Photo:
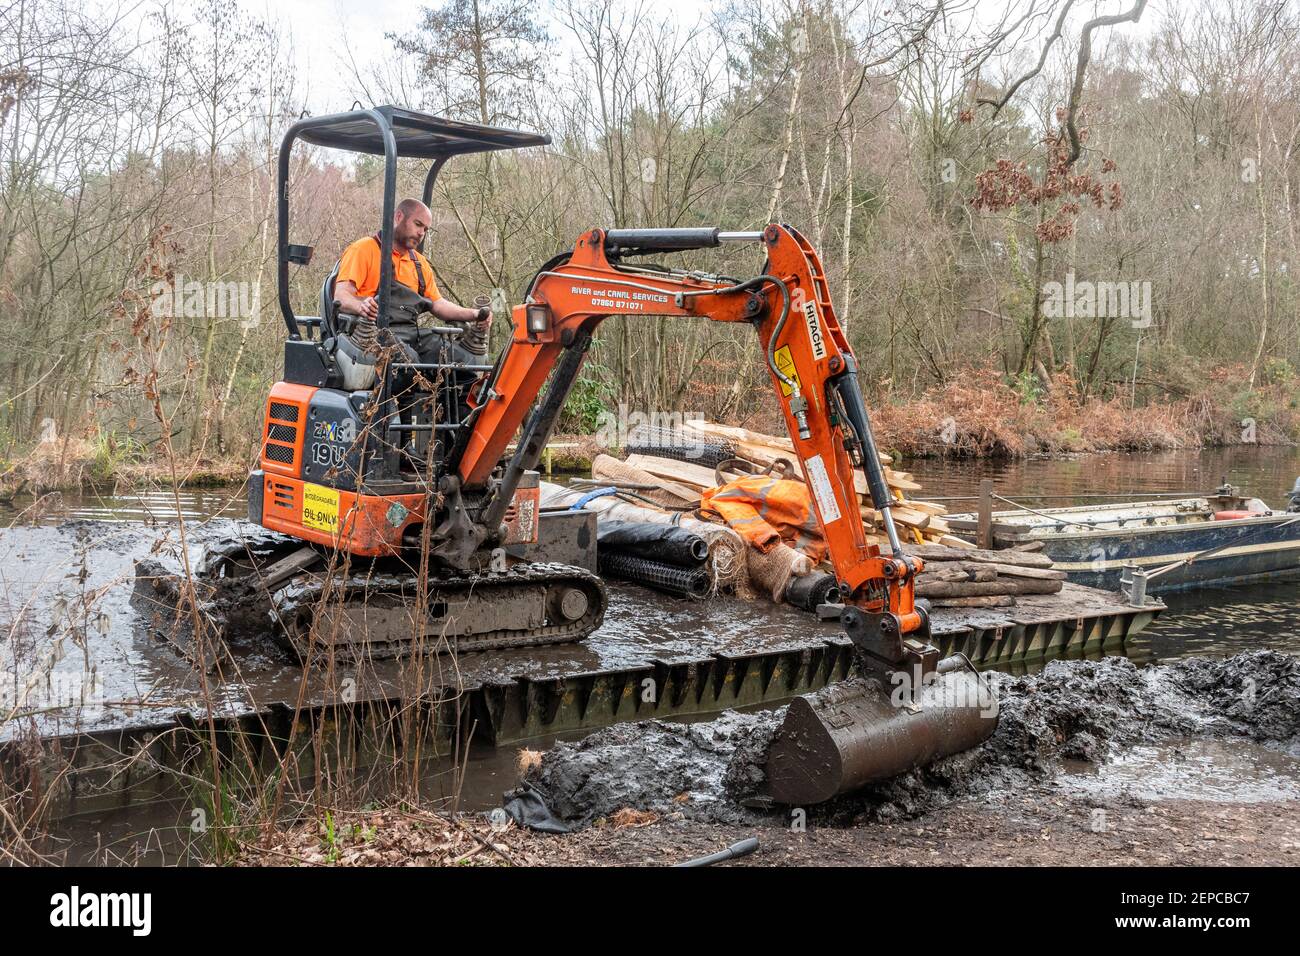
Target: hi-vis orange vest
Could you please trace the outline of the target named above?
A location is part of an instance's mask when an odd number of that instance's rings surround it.
[[[763,554],[782,540],[817,563],[826,557],[828,550],[813,507],[808,487],[799,481],[765,476],[740,478],[702,493],[701,512],[718,516]]]

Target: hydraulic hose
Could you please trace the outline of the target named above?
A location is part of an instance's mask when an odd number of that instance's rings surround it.
[[[794,393],[799,390],[799,385],[783,373],[778,367],[775,360],[776,343],[779,338],[790,313],[791,305],[791,297],[788,285],[782,280],[770,274],[762,274],[749,279],[735,285],[707,290],[694,290],[677,294],[682,299],[705,295],[720,295],[743,291],[767,283],[775,285],[781,293],[783,302],[781,311],[772,335],[767,344],[767,361],[770,368],[779,380]]]

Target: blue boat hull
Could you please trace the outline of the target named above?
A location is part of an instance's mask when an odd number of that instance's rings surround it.
[[[1041,536],[1044,553],[1052,558],[1058,569],[1066,571],[1070,582],[1111,590],[1119,586],[1123,565],[1134,563],[1149,573],[1199,552],[1217,548],[1222,550],[1174,569],[1149,581],[1149,591],[1167,591],[1274,580],[1300,579],[1300,521],[1287,523],[1298,516],[1282,514],[1267,517],[1203,522],[1165,527],[1141,528],[1075,533],[1055,533]]]

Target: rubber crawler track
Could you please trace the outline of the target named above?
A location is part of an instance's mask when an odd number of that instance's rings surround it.
[[[469,634],[415,637],[409,623],[391,637],[371,632],[353,645],[345,641],[313,644],[312,627],[320,610],[345,610],[350,606],[371,606],[390,597],[399,605],[413,607],[417,597],[417,583],[414,575],[356,569],[345,578],[308,571],[279,584],[271,596],[255,585],[256,575],[248,570],[252,563],[264,567],[302,545],[276,536],[251,537],[208,546],[200,575],[216,577],[235,573],[265,606],[276,636],[304,662],[313,655],[333,654],[336,661],[389,659],[408,656],[420,647],[424,653],[483,652],[581,641],[600,626],[609,601],[603,580],[586,569],[555,563],[517,564],[503,571],[468,573],[441,570],[430,576],[427,603],[453,603],[488,589],[494,602],[509,602],[511,590],[534,592],[538,584],[546,585],[546,607],[553,607],[552,595],[562,589],[577,589],[587,597],[587,612],[574,621],[550,623],[527,630],[502,629]]]

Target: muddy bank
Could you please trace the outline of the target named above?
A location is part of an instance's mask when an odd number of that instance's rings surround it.
[[[1300,659],[1263,650],[1222,660],[1190,659],[1141,670],[1125,658],[1051,663],[1041,674],[1026,676],[990,675],[1001,704],[998,732],[982,746],[883,784],[808,810],[817,819],[846,823],[901,820],[916,817],[955,801],[1046,784],[1059,774],[1064,762],[1098,765],[1132,745],[1181,738],[1245,739],[1300,757]],[[551,750],[529,779],[557,815],[578,826],[588,825],[625,808],[675,815],[678,819],[726,823],[757,823],[782,810],[762,806],[763,755],[784,711],[730,714],[718,720],[685,726],[656,721],[616,726]]]
[[[818,826],[792,827],[789,819],[774,818],[758,824],[702,822],[676,814],[620,815],[583,830],[560,836],[533,833],[474,814],[449,815],[426,809],[393,808],[329,814],[242,843],[233,862],[240,865],[368,866],[666,866],[689,861],[753,836],[759,840],[758,852],[725,865],[756,866],[917,865],[1048,865],[1133,866],[1168,865],[1293,866],[1300,862],[1300,818],[1289,804],[1111,800],[1069,801],[1041,786],[1025,792],[999,794],[980,801],[959,801],[921,817],[857,827]]]
[[[781,709],[754,713],[729,712],[712,721],[687,724],[655,720],[614,725],[574,743],[560,743],[543,757],[540,769],[530,778],[554,813],[565,820],[583,826],[623,808],[683,814],[686,818],[715,822],[745,822],[753,817],[737,800],[738,785],[754,788],[761,780],[762,751],[785,711]]]
[[[512,828],[500,837],[547,865],[624,866],[668,866],[703,856],[750,837],[759,839],[759,851],[725,866],[1294,866],[1300,863],[1300,819],[1291,803],[1232,804],[1181,800],[1141,803],[1121,801],[1077,803],[1041,787],[1028,792],[976,801],[959,801],[920,817],[856,827],[823,826],[810,819],[805,829],[793,827],[788,817],[751,825],[709,823],[664,817],[644,826],[598,825],[561,837],[523,834]]]

